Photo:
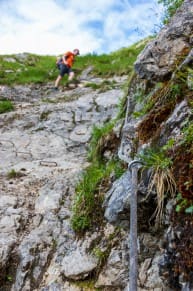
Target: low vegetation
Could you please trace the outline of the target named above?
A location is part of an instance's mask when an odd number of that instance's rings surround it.
[[[113,89],[117,87],[117,85],[116,81],[114,81],[104,80],[104,81],[100,83],[95,83],[91,82],[86,83],[85,87],[89,87],[93,89],[94,90],[98,90],[99,92],[100,93]]]
[[[169,195],[174,198],[176,191],[176,184],[171,168],[173,163],[170,157],[168,157],[167,152],[174,144],[174,140],[170,139],[166,145],[160,148],[147,148],[144,152],[139,155],[139,159],[143,162],[144,167],[152,169],[152,173],[148,191],[150,193],[154,190],[157,196],[157,207],[151,219],[155,219],[155,223],[156,227],[161,225],[163,220],[164,204],[165,198]]]
[[[143,120],[139,124],[137,130],[139,139],[142,143],[146,143],[148,141],[153,137],[155,138],[159,131],[162,123],[166,120],[173,110],[175,106],[178,102],[184,98],[185,91],[184,86],[184,81],[178,84],[177,85],[174,81],[171,81],[160,84],[153,92],[146,95],[142,92],[142,98],[140,95],[140,99],[144,98],[142,102],[143,105],[140,111],[132,113],[135,118],[144,116]],[[183,92],[182,87],[184,90]]]
[[[90,162],[90,166],[83,172],[79,182],[76,188],[76,195],[73,206],[72,227],[77,233],[82,234],[87,230],[91,229],[96,225],[102,225],[103,215],[102,204],[104,200],[104,195],[110,187],[113,180],[117,179],[124,173],[125,169],[125,165],[118,159],[117,154],[117,150],[119,142],[119,138],[114,134],[113,128],[116,122],[116,119],[111,122],[109,122],[100,127],[94,126],[90,143],[88,155],[88,161]],[[110,156],[106,157],[105,154],[107,150],[110,152]]]
[[[14,106],[13,104],[10,100],[4,99],[0,99],[0,114],[14,110]]]
[[[0,55],[0,84],[6,84],[10,85],[17,84],[40,83],[44,83],[49,81],[53,81],[56,77],[58,73],[56,65],[56,56],[41,56],[32,54],[24,53],[26,54],[12,55]],[[92,67],[92,74],[96,76],[105,77],[128,75],[132,72],[133,68],[133,64],[136,59],[138,54],[145,46],[150,39],[151,38],[147,38],[147,39],[137,43],[127,48],[123,48],[117,51],[107,55],[108,54],[97,55],[93,54],[89,54],[82,56],[77,57],[74,67],[77,76],[87,67]],[[111,86],[114,84],[105,84]],[[64,82],[66,82],[66,78],[64,78]]]
[[[172,16],[173,16],[178,8],[183,4],[184,0],[158,0],[158,3],[164,4],[163,5],[165,9],[165,13],[163,21],[165,25],[166,24],[167,24]]]
[[[108,190],[112,184],[112,182],[120,177],[126,171],[126,166],[122,161],[118,159],[117,151],[120,141],[119,137],[115,134],[114,130],[115,125],[123,120],[126,110],[126,101],[127,91],[117,106],[118,110],[116,118],[109,122],[107,122],[101,126],[94,126],[92,132],[91,138],[88,151],[88,160],[90,165],[82,174],[76,188],[76,194],[73,205],[73,214],[71,222],[73,229],[78,233],[82,235],[86,231],[91,229],[98,224],[102,226],[103,216],[103,211],[102,206],[104,199],[104,195]]]
[[[14,179],[19,178],[25,175],[25,174],[20,171],[16,171],[15,169],[11,169],[7,174],[7,178],[10,179]]]
[[[49,111],[43,111],[40,115],[39,119],[41,120],[39,121],[46,121],[47,120],[49,115],[51,112],[52,111],[47,110]]]

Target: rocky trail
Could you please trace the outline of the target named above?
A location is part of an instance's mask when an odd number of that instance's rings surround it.
[[[81,290],[79,289],[71,289],[69,283],[61,289],[50,289],[45,287],[56,282],[63,276],[70,279],[84,278],[97,264],[96,260],[91,256],[86,255],[86,246],[80,249],[76,242],[75,235],[70,225],[71,205],[75,185],[81,172],[88,164],[86,156],[93,125],[99,125],[115,117],[117,113],[117,105],[124,92],[119,88],[123,84],[124,78],[117,81],[117,88],[101,93],[85,87],[61,92],[52,92],[50,84],[44,85],[15,86],[11,88],[5,86],[1,87],[1,96],[13,101],[15,107],[14,111],[0,115],[0,197],[0,241],[1,291],[10,290]],[[73,253],[73,257],[69,254]]]

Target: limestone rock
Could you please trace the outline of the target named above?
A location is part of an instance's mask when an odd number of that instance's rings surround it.
[[[120,222],[121,218],[122,213],[123,215],[123,219],[127,220],[128,220],[128,216],[127,218],[124,215],[124,209],[128,210],[129,206],[129,200],[131,193],[131,185],[129,181],[131,181],[131,175],[130,171],[126,171],[123,175],[119,180],[115,181],[115,182],[109,192],[107,193],[105,201],[103,206],[105,207],[105,217],[108,221],[112,223],[113,222]]]
[[[174,67],[180,56],[184,55],[187,56],[191,48],[190,40],[192,36],[193,26],[193,20],[192,16],[193,10],[193,0],[186,0],[182,6],[171,20],[169,24],[165,27],[161,31],[156,39],[150,42],[146,48],[141,53],[138,57],[135,63],[135,69],[140,78],[150,80],[161,81],[170,77]]]
[[[161,143],[165,144],[166,137],[168,138],[166,139],[173,138],[180,139],[180,132],[183,126],[184,121],[191,115],[191,111],[190,108],[189,108],[186,100],[184,100],[177,104],[176,106],[170,117],[167,120],[164,127],[163,126],[161,132],[160,137]],[[168,134],[169,132],[169,136]]]
[[[62,271],[65,277],[76,280],[81,279],[83,279],[89,276],[90,273],[96,268],[97,264],[97,259],[92,256],[85,253],[82,253],[81,250],[78,249],[74,251],[65,256],[62,262]]]
[[[98,110],[103,110],[109,107],[109,109],[112,105],[112,107],[118,104],[121,97],[122,99],[123,95],[123,94],[121,90],[113,89],[115,90],[110,90],[106,92],[98,94],[98,96],[95,100],[96,103],[98,107]]]
[[[128,271],[125,265],[124,264],[123,256],[120,250],[112,250],[108,259],[107,263],[105,267],[100,274],[95,286],[99,288],[102,287],[109,287],[114,288],[118,287],[121,288],[125,287],[127,279],[128,279]]]
[[[104,208],[105,208],[105,212],[104,216],[110,223],[114,223],[116,225],[121,225],[125,227],[129,227],[129,220],[130,206],[131,208],[130,202],[130,198],[132,194],[132,175],[130,170],[127,170],[119,179],[114,182],[110,190],[106,194],[105,200],[103,204]],[[144,199],[148,192],[148,185],[151,174],[151,170],[144,170],[141,175],[137,185],[138,197],[138,218],[142,217],[141,218],[143,223],[144,224],[148,216],[146,218],[144,208],[146,203],[148,203],[148,199]],[[148,196],[151,197],[151,195]]]

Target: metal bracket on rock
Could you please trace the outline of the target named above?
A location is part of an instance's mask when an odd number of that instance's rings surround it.
[[[128,166],[128,168],[131,172],[132,170],[133,165],[134,167],[137,166],[141,166],[144,164],[140,161],[138,160],[134,160],[130,162]]]
[[[58,166],[57,162],[49,161],[40,161],[40,165],[43,166],[54,167]]]

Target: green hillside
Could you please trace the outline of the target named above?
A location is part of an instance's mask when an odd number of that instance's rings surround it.
[[[56,56],[41,56],[33,54],[23,53],[24,54],[10,55],[0,55],[0,84],[5,84],[9,85],[18,84],[41,83],[52,81],[57,77],[58,71],[55,64],[56,60]],[[94,75],[104,77],[109,77],[115,75],[119,76],[129,74],[132,70],[134,61],[135,61],[137,56],[147,43],[150,39],[150,37],[127,48],[123,48],[110,54],[106,54],[98,55],[90,54],[83,56],[78,56],[74,65],[74,70],[77,76],[79,74],[83,71],[82,70],[89,66],[92,66]]]

